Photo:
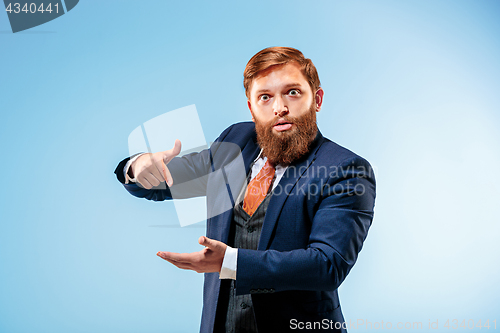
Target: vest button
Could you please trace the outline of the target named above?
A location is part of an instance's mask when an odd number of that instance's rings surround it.
[[[255,231],[255,227],[251,226],[248,226],[247,229],[248,232],[251,233]]]
[[[249,305],[243,302],[240,304],[240,307],[243,309],[245,309],[249,307]]]

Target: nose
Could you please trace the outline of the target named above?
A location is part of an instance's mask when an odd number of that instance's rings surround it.
[[[273,106],[273,110],[276,117],[277,116],[282,117],[288,114],[289,112],[288,108],[285,104],[283,99],[279,96],[278,95],[275,99]]]

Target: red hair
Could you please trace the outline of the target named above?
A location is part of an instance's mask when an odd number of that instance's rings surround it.
[[[260,51],[249,60],[244,71],[244,79],[243,83],[247,97],[249,99],[251,85],[254,79],[259,76],[259,74],[273,66],[281,66],[293,62],[299,65],[303,74],[307,80],[314,94],[320,86],[320,80],[316,68],[310,59],[304,57],[304,55],[299,50],[288,47],[270,47]]]

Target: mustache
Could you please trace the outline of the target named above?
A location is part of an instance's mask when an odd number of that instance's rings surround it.
[[[292,123],[296,123],[298,118],[291,116],[286,115],[282,117],[277,116],[273,119],[270,121],[269,121],[267,125],[271,126],[271,127],[276,125],[280,122]]]

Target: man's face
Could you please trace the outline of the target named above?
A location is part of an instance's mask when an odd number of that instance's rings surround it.
[[[314,95],[299,66],[294,63],[284,65],[275,66],[260,74],[252,83],[248,103],[256,129],[258,142],[263,150],[263,154],[276,164],[288,165],[306,153],[317,132],[315,112],[320,110],[324,91],[320,88]]]
[[[284,121],[282,118],[287,115],[294,117],[298,117],[302,116],[309,111],[312,104],[318,104],[314,111],[318,112],[321,107],[323,92],[321,88],[317,92],[313,93],[307,80],[302,73],[299,66],[295,63],[288,63],[290,64],[274,66],[263,72],[252,81],[250,92],[250,97],[248,101],[248,106],[252,113],[252,120],[266,123],[273,120],[277,120],[273,127],[273,133],[293,131],[296,125],[290,122]]]

